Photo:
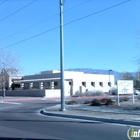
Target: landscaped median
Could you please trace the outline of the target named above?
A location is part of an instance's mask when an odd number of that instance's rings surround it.
[[[60,104],[57,105],[52,107],[46,108],[46,109],[41,111],[42,114],[51,116],[64,117],[68,118],[81,119],[93,121],[98,121],[110,123],[124,124],[131,125],[135,125],[140,126],[140,100],[136,99],[138,100],[135,100],[135,104],[132,103],[132,100],[122,101],[120,106],[117,106],[116,102],[112,105],[105,105],[91,106],[91,102],[90,104],[80,104],[73,101],[74,104],[72,105],[67,104],[65,105],[66,111],[59,111],[60,108]],[[105,103],[105,100],[104,101]]]

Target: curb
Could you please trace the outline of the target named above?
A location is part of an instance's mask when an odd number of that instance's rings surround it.
[[[62,117],[66,118],[79,119],[87,120],[92,121],[98,121],[108,123],[122,124],[127,125],[131,125],[140,126],[140,122],[135,121],[131,121],[119,120],[111,119],[103,118],[91,117],[87,116],[83,116],[73,115],[65,114],[53,113],[47,112],[44,110],[46,109],[40,111],[40,113],[44,115],[51,116]]]

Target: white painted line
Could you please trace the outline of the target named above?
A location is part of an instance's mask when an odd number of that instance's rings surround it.
[[[20,104],[22,103],[10,102],[5,102],[1,101],[0,103],[11,104]]]

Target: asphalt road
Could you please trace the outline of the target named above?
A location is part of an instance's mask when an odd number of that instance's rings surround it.
[[[0,139],[9,140],[11,139],[16,140],[17,138],[24,139],[22,138],[27,139],[33,140],[34,139],[39,140],[43,139],[50,140],[119,140],[128,140],[127,135],[127,131],[130,127],[131,126],[123,125],[119,125],[100,122],[92,122],[84,120],[78,120],[54,117],[41,115],[40,110],[53,105],[57,104],[59,102],[47,101],[30,101],[32,102],[27,101],[29,102],[13,103],[0,103]]]

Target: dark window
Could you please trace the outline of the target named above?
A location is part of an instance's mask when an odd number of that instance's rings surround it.
[[[70,87],[72,84],[70,81],[69,83]]]
[[[102,88],[103,86],[103,82],[99,82],[99,84]]]
[[[46,87],[50,86],[50,82],[43,82],[43,86]]]
[[[58,86],[58,83],[56,82],[54,82],[54,86]]]
[[[20,84],[15,84],[15,88],[20,88]]]
[[[111,82],[108,82],[108,86],[112,87],[111,86]]]
[[[91,84],[94,88],[95,86],[95,82],[91,82]]]
[[[86,82],[82,82],[82,85],[86,87]]]
[[[47,86],[50,86],[50,82],[47,82]]]

